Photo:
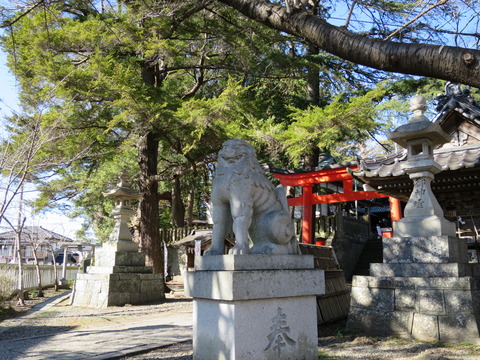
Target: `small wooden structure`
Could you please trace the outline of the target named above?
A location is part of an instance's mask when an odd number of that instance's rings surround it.
[[[209,248],[211,243],[212,237],[212,229],[193,229],[189,235],[178,241],[172,244],[171,246],[176,247],[185,247],[187,260],[186,265],[187,270],[193,270],[194,266],[194,259],[196,255],[203,255],[203,252]],[[229,249],[234,246],[234,241],[227,238],[225,241],[225,254],[227,254]]]
[[[350,289],[345,280],[344,274],[337,261],[333,248],[325,246],[318,246],[306,244],[300,244],[300,249],[302,254],[306,254],[313,255],[315,268],[319,268],[325,270],[325,294],[317,297],[317,320],[318,324],[323,324],[346,318],[348,314],[350,303]]]

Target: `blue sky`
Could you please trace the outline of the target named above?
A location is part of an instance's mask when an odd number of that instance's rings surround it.
[[[6,57],[5,53],[0,51],[0,80],[1,78],[0,87],[0,100],[1,98],[0,106],[0,110],[2,117],[6,114],[10,113],[12,109],[17,109],[17,93],[15,87],[15,79],[13,75],[9,73],[8,69],[6,65]]]

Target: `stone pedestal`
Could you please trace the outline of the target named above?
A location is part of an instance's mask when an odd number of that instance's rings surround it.
[[[468,342],[480,344],[480,264],[469,264],[467,258],[467,248],[465,240],[447,236],[416,237],[384,239],[384,264],[371,264],[369,276],[355,276],[352,283],[351,306],[347,324],[349,329],[359,329],[370,334],[386,336],[397,336],[429,341],[440,341],[453,343]]]
[[[467,244],[466,239],[460,239],[455,237],[445,236],[411,237],[403,237],[383,238],[383,262],[389,264],[398,264],[402,263],[407,264],[417,263],[421,264],[436,263],[468,263]],[[435,276],[435,274],[424,274],[424,276]],[[412,276],[405,273],[398,276]]]
[[[161,274],[152,274],[152,268],[145,266],[145,254],[136,252],[126,252],[112,251],[107,247],[96,250],[96,265],[89,268],[88,274],[77,274],[73,294],[72,305],[99,308],[104,308],[110,306],[122,306],[126,304],[141,304],[163,299],[164,296],[162,283],[163,279]]]
[[[351,329],[359,329],[369,334],[374,334],[384,336],[396,336],[427,341],[439,341],[451,343],[469,342],[475,344],[480,344],[479,324],[480,320],[480,289],[478,279],[470,276],[462,277],[453,276],[424,278],[420,277],[392,277],[355,276],[352,283],[351,309],[348,318],[347,327]],[[478,275],[480,271],[478,266],[472,267],[469,271]]]
[[[186,273],[186,294],[194,299],[194,336],[193,343],[195,360],[210,360],[217,359],[240,360],[287,359],[317,359],[318,353],[316,296],[325,293],[324,271],[313,267],[313,256],[305,255],[223,255],[223,256],[195,257],[195,271]]]
[[[417,218],[413,217],[406,217],[394,223],[394,234],[399,237],[418,237],[433,236],[446,235],[454,237],[456,233],[455,223],[449,221],[444,218],[436,216],[430,216],[428,217],[421,217]]]

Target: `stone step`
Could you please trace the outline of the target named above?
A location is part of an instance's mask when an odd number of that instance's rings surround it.
[[[419,263],[396,263],[384,264],[376,263],[370,265],[370,275],[380,277],[390,276],[399,277],[423,277],[427,278],[429,277],[456,276],[460,277],[469,276],[480,276],[480,264],[476,263]]]
[[[124,273],[143,273],[147,274],[152,273],[152,267],[146,266],[94,266],[89,269],[89,273],[94,274],[103,274]]]

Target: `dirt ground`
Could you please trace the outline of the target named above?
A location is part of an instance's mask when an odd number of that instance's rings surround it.
[[[54,288],[44,289],[44,297],[36,297],[36,291],[31,291],[29,296],[25,300],[25,305],[21,306],[18,303],[18,299],[15,298],[0,304],[1,309],[0,312],[0,321],[4,320],[9,318],[23,316],[21,315],[32,308],[36,305],[44,302],[55,296],[62,294],[70,289],[61,289],[55,293]]]
[[[413,341],[402,340],[391,338],[373,338],[365,336],[351,337],[333,336],[319,337],[319,345],[318,360],[382,360],[386,359],[397,360],[480,360],[480,346],[465,344],[452,346],[444,344]],[[122,357],[121,360],[193,360],[193,347],[191,341],[159,349],[146,353],[133,356]]]
[[[346,321],[342,321],[319,327],[319,343],[318,360],[325,360],[441,360],[480,360],[480,345],[465,344],[450,345],[437,342],[424,342],[394,338],[372,337],[361,334],[352,334],[345,330]],[[124,357],[121,360],[193,360],[193,346],[191,341],[137,355]]]
[[[464,344],[451,345],[434,342],[424,342],[392,338],[372,337],[361,334],[352,334],[345,331],[344,321],[326,326],[320,326],[319,331],[319,359],[340,360],[452,360],[480,360],[480,345]],[[140,354],[123,357],[122,360],[193,360],[193,343],[190,341]],[[125,316],[144,316],[149,312],[158,314],[159,307],[164,305],[141,305],[116,308],[116,313],[123,312]],[[45,298],[32,298],[26,301],[26,305],[21,307],[14,301],[9,304],[16,310],[15,316],[20,316],[34,306],[43,302],[60,293],[50,289],[45,292]],[[191,310],[191,301],[183,298],[176,300],[171,298],[165,309],[183,307]],[[64,312],[86,311],[88,310],[67,306],[65,302],[55,306],[62,306]],[[105,317],[113,316],[112,309],[104,309]],[[51,319],[57,327],[62,318]],[[47,327],[49,323],[46,318],[45,324]],[[96,314],[102,310],[95,310]]]
[[[399,360],[480,360],[480,347],[466,344],[454,346],[451,346],[433,343],[426,343],[414,341],[404,341],[396,339],[392,339],[372,338],[364,336],[351,338],[331,336],[319,338],[319,345],[318,360],[382,360],[386,359]],[[121,360],[193,360],[193,355],[192,342],[187,342],[132,356],[122,357]]]

